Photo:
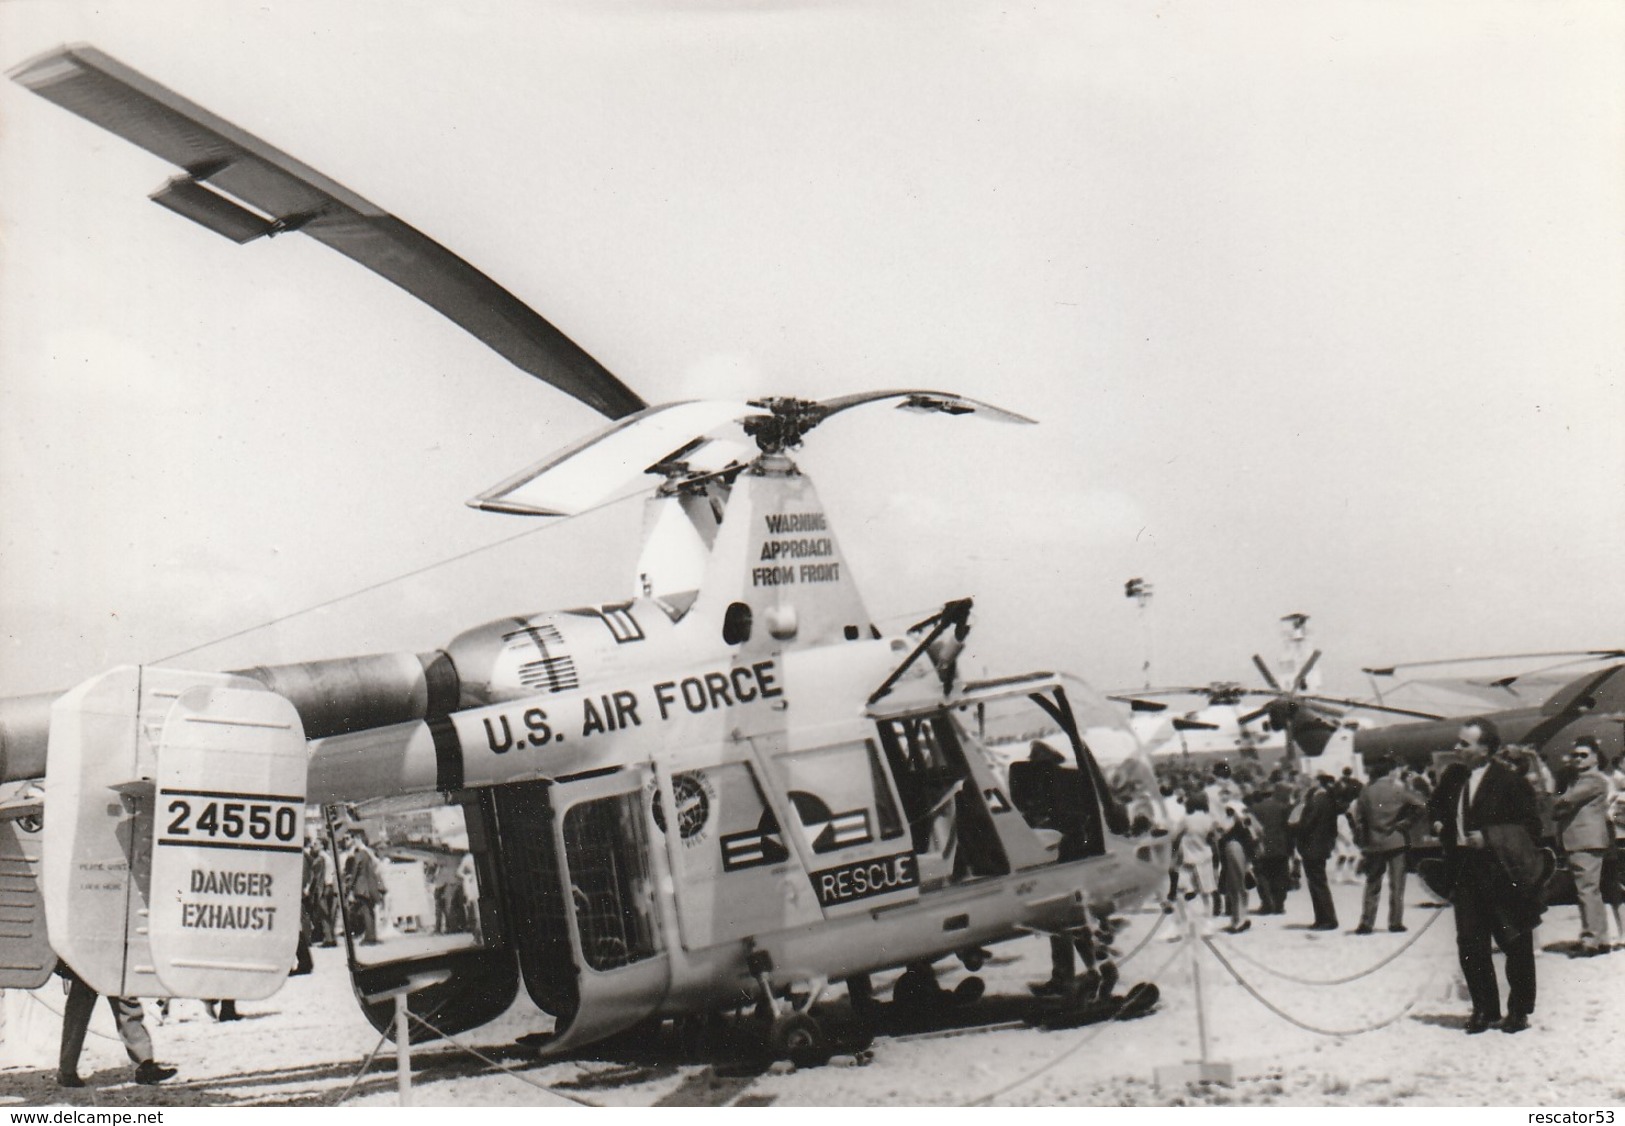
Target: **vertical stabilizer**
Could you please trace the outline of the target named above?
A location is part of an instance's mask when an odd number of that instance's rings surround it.
[[[872,636],[871,622],[825,510],[810,479],[782,455],[764,455],[737,478],[692,613],[700,628],[717,628],[730,643],[748,642],[752,647],[790,648]]]

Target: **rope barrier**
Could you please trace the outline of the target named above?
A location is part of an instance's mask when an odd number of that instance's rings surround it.
[[[1330,986],[1350,983],[1372,974],[1394,961],[1422,938],[1443,913],[1442,909],[1434,911],[1424,926],[1386,957],[1367,968],[1348,976],[1330,979],[1304,978],[1280,971],[1226,943],[1232,955],[1278,978],[1298,984],[1314,986]]]
[[[962,1107],[981,1105],[1027,1083],[1057,1066],[1086,1046],[1115,1023],[1111,1020],[1105,1020],[1091,1027],[1078,1041],[1038,1068],[995,1090],[981,1096],[973,1101],[957,1104]],[[1154,979],[1161,975],[1183,951],[1181,946],[1176,946],[1168,958],[1149,975],[1148,980]],[[1136,951],[1144,946],[1144,941]]]
[[[1398,1013],[1382,1021],[1357,1028],[1342,1030],[1326,1029],[1311,1025],[1294,1017],[1271,1002],[1240,975],[1209,937],[1203,936],[1202,941],[1231,976],[1257,1001],[1277,1016],[1298,1028],[1315,1034],[1336,1037],[1360,1035],[1386,1027],[1402,1019],[1414,1008],[1437,979],[1437,974],[1431,975],[1412,998]]]
[[[1170,916],[1166,914],[1159,914],[1153,926],[1131,951],[1115,960],[1120,968],[1144,949],[1158,932],[1163,924]]]
[[[383,1046],[388,1037],[388,1031],[381,1033],[378,1042],[366,1058],[359,1070],[345,1089],[338,1097],[334,1105],[342,1104],[359,1082],[369,1068]]]
[[[408,1011],[409,1017],[459,1049],[500,1071],[527,1084],[582,1106],[596,1108],[602,1105],[586,1099],[566,1093],[532,1079],[516,1069],[511,1068],[485,1055],[475,1048],[460,1041],[449,1035],[442,1032],[424,1018]]]

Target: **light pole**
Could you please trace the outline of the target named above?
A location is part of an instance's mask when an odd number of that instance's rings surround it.
[[[1125,596],[1134,600],[1138,603],[1143,649],[1142,673],[1144,682],[1143,687],[1151,688],[1152,646],[1152,635],[1147,610],[1153,594],[1152,584],[1143,578],[1135,577],[1126,581],[1124,585]]]

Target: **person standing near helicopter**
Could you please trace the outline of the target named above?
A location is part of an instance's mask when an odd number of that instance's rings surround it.
[[[343,877],[346,908],[346,927],[353,943],[360,945],[377,945],[377,908],[383,896],[384,888],[376,857],[367,843],[363,831],[356,829],[349,833],[343,867]]]
[[[1467,720],[1460,728],[1456,748],[1460,760],[1445,770],[1433,795],[1429,811],[1445,853],[1447,870],[1443,875],[1454,908],[1459,963],[1474,1006],[1464,1028],[1468,1035],[1480,1034],[1495,1026],[1510,1034],[1529,1029],[1537,991],[1533,933],[1545,907],[1540,895],[1541,869],[1551,856],[1537,847],[1540,819],[1534,791],[1524,774],[1501,754],[1500,732],[1489,718]],[[1491,948],[1492,939],[1505,955],[1508,996],[1504,1020]]]
[[[1605,857],[1612,843],[1612,830],[1607,817],[1609,783],[1598,767],[1599,742],[1592,736],[1579,736],[1567,758],[1574,775],[1553,803],[1553,813],[1568,866],[1573,877],[1581,918],[1580,957],[1607,953],[1608,924],[1602,891],[1602,876]]]

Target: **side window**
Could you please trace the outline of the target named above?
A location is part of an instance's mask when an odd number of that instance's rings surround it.
[[[369,964],[492,944],[496,937],[490,920],[482,919],[481,886],[490,880],[471,849],[465,806],[434,794],[330,806],[326,812],[332,851],[307,848],[304,895],[305,910],[322,934],[342,929],[348,936],[358,964]]]
[[[902,836],[903,823],[873,744],[868,741],[784,755],[777,760],[783,772],[786,791],[807,844],[816,855]]]
[[[647,867],[648,844],[641,792],[585,801],[567,810],[562,827],[570,890],[584,962],[593,970],[606,971],[654,956],[660,949],[654,918],[653,885]]]

